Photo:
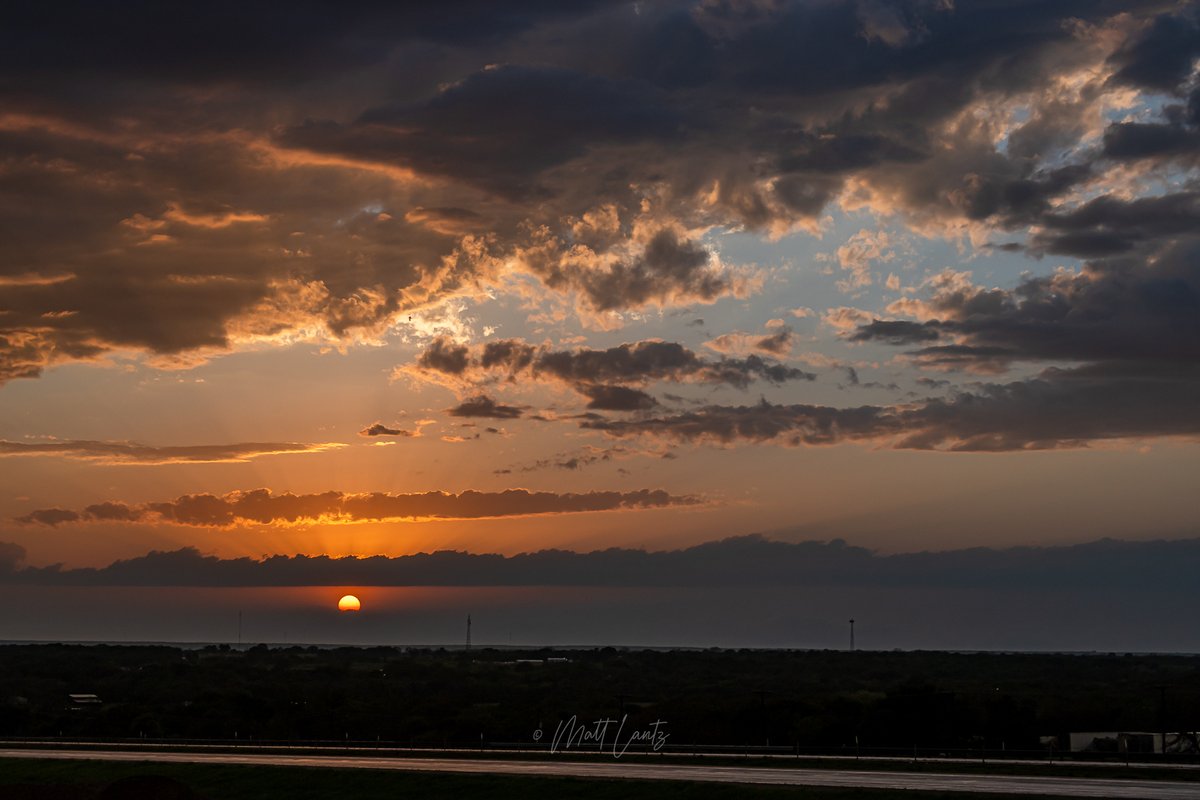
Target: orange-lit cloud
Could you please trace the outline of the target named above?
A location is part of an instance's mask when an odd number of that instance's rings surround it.
[[[18,518],[19,523],[51,525],[100,521],[145,522],[214,527],[256,524],[337,523],[439,519],[470,519],[644,509],[694,505],[702,501],[697,497],[672,495],[662,490],[594,491],[583,493],[532,492],[521,488],[496,492],[465,491],[461,493],[430,492],[415,494],[392,494],[382,493],[348,494],[334,491],[317,494],[274,494],[265,488],[223,495],[199,494],[181,496],[174,501],[131,505],[115,501],[88,506],[80,511],[61,509],[40,509]]]
[[[705,347],[724,354],[743,354],[757,352],[777,357],[786,357],[791,351],[795,337],[792,327],[784,324],[776,324],[774,333],[764,335],[739,332],[724,334],[706,342]]]
[[[209,445],[153,446],[129,442],[63,440],[20,442],[0,440],[0,458],[21,457],[54,457],[110,465],[142,464],[151,465],[194,463],[235,463],[273,455],[318,453],[346,446],[340,443],[242,443]]]

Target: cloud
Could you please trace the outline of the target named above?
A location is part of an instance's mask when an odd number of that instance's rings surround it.
[[[671,106],[661,101],[653,89],[640,82],[605,77],[560,67],[501,65],[473,73],[420,104],[396,104],[369,108],[350,124],[308,122],[288,130],[283,140],[290,145],[355,157],[367,156],[428,174],[438,174],[473,183],[500,194],[519,197],[537,190],[533,178],[547,169],[584,155],[590,147],[611,143],[672,138],[680,123]],[[486,127],[486,138],[477,134]]]
[[[450,339],[443,337],[439,337],[422,353],[417,362],[418,366],[424,370],[430,370],[454,375],[458,375],[464,372],[468,365],[469,350],[466,346],[456,344]]]
[[[512,419],[521,417],[524,413],[520,408],[501,404],[486,395],[478,395],[446,410],[447,414],[454,417],[483,418]]]
[[[358,432],[360,436],[369,437],[387,436],[404,437],[419,437],[421,432],[386,426],[381,422],[377,422]]]
[[[776,325],[776,332],[768,335],[744,333],[740,331],[721,335],[703,344],[706,348],[725,354],[744,354],[750,352],[758,352],[777,357],[786,357],[791,351],[795,337],[793,329],[787,325]]]
[[[469,209],[452,207],[432,208],[417,207],[405,212],[405,220],[425,227],[442,234],[450,236],[463,236],[476,233],[483,220],[480,214]]]
[[[875,231],[862,229],[836,250],[836,256],[841,269],[850,273],[848,277],[838,283],[838,287],[844,292],[854,292],[874,283],[872,268],[875,264],[893,262],[897,256],[896,249],[898,243],[895,236],[883,230]]]
[[[553,468],[563,470],[576,471],[592,465],[642,457],[655,459],[674,458],[674,454],[668,449],[642,449],[623,446],[599,447],[591,445],[586,445],[579,449],[560,453],[548,458],[544,458],[522,464],[516,464],[500,469],[494,470],[494,474],[510,474],[514,472],[530,472]]]
[[[1179,120],[1169,123],[1115,123],[1105,131],[1103,141],[1104,155],[1116,160],[1142,162],[1168,162],[1176,160],[1194,164],[1200,156],[1200,123],[1193,114],[1189,124]],[[1097,253],[1089,252],[1084,255],[1094,255]]]
[[[821,317],[823,323],[834,330],[841,332],[852,330],[857,326],[873,319],[873,315],[869,312],[861,309],[850,307],[829,308]]]
[[[930,318],[920,324],[901,320],[873,321],[859,326],[849,338],[856,341],[882,341],[898,345],[947,339],[957,350],[930,348],[916,355],[952,352],[963,359],[1015,361],[1076,361],[1140,369],[1140,365],[1175,365],[1181,378],[1200,362],[1200,239],[1172,218],[1142,223],[1148,208],[1137,211],[1134,223],[1119,225],[1112,216],[1106,228],[1118,237],[1144,224],[1177,232],[1156,242],[1149,266],[1144,257],[1116,257],[1090,262],[1080,272],[1061,270],[1047,276],[1026,276],[1014,290],[986,289],[956,279],[939,281],[930,299],[914,305],[915,312]]]
[[[1009,450],[1027,448],[1083,446],[1092,441],[1149,437],[1195,437],[1200,431],[1191,411],[1200,390],[1200,237],[1196,233],[1200,212],[1196,192],[1184,191],[1137,199],[1096,198],[1072,210],[1045,214],[1045,226],[1034,238],[1034,245],[1049,251],[1093,256],[1080,270],[1060,269],[1048,275],[1025,275],[1013,290],[973,285],[968,274],[945,271],[924,283],[925,298],[904,298],[888,308],[918,319],[863,319],[846,335],[849,341],[913,347],[904,356],[920,368],[999,374],[1024,361],[1044,365],[1037,377],[1005,384],[988,383],[945,400],[930,400],[915,406],[876,409],[891,430],[847,431],[844,437],[883,440],[896,446],[964,450]]]
[[[6,542],[0,542],[0,576],[16,571],[26,557],[26,549],[18,544]]]
[[[446,384],[452,388],[470,390],[499,382],[512,382],[525,377],[565,384],[589,400],[589,409],[630,410],[649,408],[657,401],[642,388],[655,381],[706,383],[746,389],[756,379],[777,385],[796,380],[814,380],[816,375],[753,355],[742,358],[707,359],[678,343],[653,340],[626,343],[602,350],[587,348],[556,350],[544,345],[536,346],[520,340],[501,340],[470,347],[439,338],[411,364],[399,369],[397,373]],[[791,332],[786,326],[778,333],[756,339],[754,345],[763,350],[779,349],[791,341]]]
[[[1158,16],[1140,32],[1129,39],[1113,55],[1111,60],[1119,68],[1113,77],[1114,81],[1148,89],[1169,92],[1175,89],[1192,74],[1195,60],[1200,54],[1200,17],[1194,4],[1183,4],[1179,11]]]
[[[1158,196],[1126,200],[1106,196],[1098,198],[1069,211],[1047,214],[1041,219],[1045,229],[1032,238],[1032,247],[1036,250],[1093,259],[1127,253],[1146,245],[1155,249],[1174,238],[1195,232],[1200,224],[1200,192],[1185,191]],[[1106,142],[1112,132],[1106,132]]]
[[[160,8],[113,18],[80,3],[21,11],[0,31],[0,61],[27,81],[0,90],[0,205],[5,233],[0,249],[0,381],[35,377],[52,365],[134,352],[156,366],[184,367],[232,350],[316,341],[346,345],[379,341],[411,316],[463,296],[538,291],[588,320],[612,328],[638,309],[708,302],[761,290],[763,270],[724,264],[711,237],[728,230],[777,235],[817,228],[828,204],[886,214],[921,231],[954,236],[1040,228],[1094,190],[1108,191],[1133,159],[1139,171],[1194,163],[1196,125],[1190,71],[1195,54],[1195,9],[1144,2],[987,4],[824,2],[615,4],[524,2],[495,5],[467,0],[413,10],[351,3],[334,18],[308,5],[282,18],[256,7],[192,9],[186,33]],[[1092,229],[1045,242],[1063,252],[1107,246]],[[871,247],[848,260],[851,283],[866,285]],[[1168,103],[1132,98],[1130,86],[1166,96]],[[1101,134],[1109,118],[1132,102],[1134,113]]]
[[[765,401],[753,406],[708,406],[667,416],[645,417],[633,420],[584,420],[579,425],[586,429],[601,431],[613,437],[647,436],[673,442],[727,444],[777,442],[789,445],[819,445],[876,438],[895,432],[895,420],[888,409],[873,407],[850,409],[805,405],[774,405]]]
[[[175,446],[153,446],[127,442],[77,440],[59,440],[27,442],[0,441],[0,458],[19,457],[54,457],[110,465],[133,464],[230,463],[244,462],[260,457],[274,455],[318,453],[346,446],[340,443],[247,443]]]
[[[654,551],[614,548],[589,552],[546,550],[509,556],[448,551],[389,557],[272,556],[261,559],[223,559],[188,548],[117,561],[104,568],[18,567],[19,559],[12,559],[9,570],[0,569],[0,580],[7,584],[118,586],[572,586],[654,587],[789,586],[849,587],[860,591],[890,587],[953,588],[1093,590],[1143,590],[1147,579],[1162,588],[1191,593],[1195,590],[1194,576],[1200,565],[1200,539],[1136,542],[1107,539],[1089,543],[1056,547],[980,548],[884,555],[837,540],[791,543],[754,536],[741,536],[676,550]]]
[[[1147,367],[1139,375],[1086,367],[1072,370],[1048,369],[1035,379],[1002,384],[985,384],[974,390],[905,405],[842,408],[799,404],[779,405],[765,402],[752,406],[708,406],[675,414],[624,420],[583,420],[579,426],[618,438],[638,436],[672,442],[728,445],[770,443],[788,446],[816,446],[857,443],[900,449],[990,452],[1085,447],[1091,442],[1159,437],[1200,437],[1200,420],[1194,412],[1200,370],[1183,374]]]
[[[860,342],[871,341],[880,341],[894,345],[904,345],[939,340],[942,335],[938,325],[930,322],[921,323],[904,320],[885,320],[873,319],[868,323],[859,325],[849,337],[850,341]]]
[[[599,384],[584,386],[582,392],[590,398],[586,408],[595,410],[628,411],[637,411],[650,409],[658,404],[654,397],[643,391],[622,386]]]
[[[662,490],[602,491],[563,494],[513,489],[497,492],[464,491],[458,494],[439,492],[408,494],[369,493],[350,494],[333,491],[316,494],[274,494],[265,488],[223,495],[201,494],[183,495],[175,500],[134,505],[110,502],[89,506],[80,512],[63,509],[40,509],[18,518],[19,523],[53,526],[82,522],[119,521],[211,527],[247,525],[342,523],[400,520],[453,519],[479,519],[520,516],[643,509],[693,505],[702,502],[697,497],[672,495]]]
[[[64,509],[51,508],[36,510],[26,515],[16,518],[17,522],[29,524],[39,524],[53,527],[65,523],[78,522],[85,517],[76,512]]]
[[[710,266],[711,254],[694,242],[682,241],[670,230],[661,230],[649,241],[640,257],[615,263],[606,270],[588,271],[579,278],[580,286],[592,306],[599,311],[609,311],[642,306],[652,302],[663,304],[668,302],[711,301],[726,293],[733,293],[734,284]]]
[[[85,507],[82,513],[75,519],[64,519],[59,521],[75,521],[82,519],[97,521],[123,521],[128,522],[137,521],[142,518],[143,513],[139,508],[116,502],[104,502]],[[35,518],[30,521],[44,521]]]

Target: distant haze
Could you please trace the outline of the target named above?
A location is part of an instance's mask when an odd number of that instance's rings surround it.
[[[101,570],[10,569],[0,577],[0,639],[236,642],[240,611],[242,642],[462,645],[467,614],[472,614],[475,645],[607,645],[836,648],[848,646],[848,618],[855,617],[860,648],[1200,652],[1200,631],[1188,611],[1200,600],[1200,539],[1138,543],[1107,541],[1066,548],[987,549],[880,556],[839,542],[790,544],[745,536],[677,551],[544,552],[509,558],[448,553],[390,559],[281,559],[224,561],[190,552],[152,554]],[[337,598],[351,591],[364,603],[358,614],[336,612]],[[313,584],[295,586],[289,573]]]

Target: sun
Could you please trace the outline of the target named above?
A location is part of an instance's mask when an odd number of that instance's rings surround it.
[[[358,598],[353,595],[344,595],[338,602],[338,607],[339,611],[348,612],[355,612],[360,610],[361,604]]]

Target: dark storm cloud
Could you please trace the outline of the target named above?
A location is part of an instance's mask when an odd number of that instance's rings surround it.
[[[1103,143],[1104,154],[1114,159],[1135,161],[1183,159],[1195,163],[1200,156],[1200,121],[1192,119],[1187,122],[1164,123],[1118,123],[1111,126],[1105,131]]]
[[[1004,384],[988,384],[973,392],[930,401],[902,415],[904,433],[895,446],[905,448],[998,451],[1086,446],[1090,442],[1117,439],[1200,435],[1200,420],[1194,411],[1200,395],[1200,369],[1179,373],[1174,370],[1108,373],[1086,368],[1073,370],[1049,369],[1036,379]]]
[[[513,65],[485,69],[452,86],[420,106],[386,106],[369,109],[350,125],[312,122],[293,129],[283,138],[286,144],[399,164],[426,174],[443,174],[507,196],[521,196],[534,189],[531,179],[543,171],[584,154],[588,147],[604,143],[651,140],[670,136],[679,124],[666,104],[642,83],[621,81],[560,68]]]
[[[211,527],[257,524],[343,522],[426,519],[478,519],[515,516],[643,509],[699,504],[699,498],[673,495],[661,490],[640,490],[624,492],[551,493],[512,489],[499,492],[465,491],[461,493],[430,492],[415,494],[350,494],[333,491],[317,494],[274,494],[266,488],[220,496],[209,494],[184,495],[173,501],[135,505],[111,502],[90,506],[80,512],[63,509],[40,509],[16,519],[19,523],[52,526],[75,523],[116,521],[158,523]]]
[[[678,296],[701,301],[709,301],[732,290],[732,285],[727,278],[710,269],[710,253],[693,242],[680,240],[674,233],[664,230],[655,235],[648,243],[640,257],[618,263],[607,272],[588,272],[580,280],[582,289],[597,310],[608,311],[644,305],[652,301]]]
[[[764,401],[754,406],[709,406],[676,414],[627,420],[592,419],[580,422],[582,428],[601,431],[613,437],[647,436],[672,442],[730,444],[776,442],[789,445],[821,445],[875,438],[896,432],[899,422],[889,408],[866,406],[848,409],[811,405],[775,405]]]
[[[1113,79],[1142,88],[1168,92],[1177,88],[1192,72],[1196,58],[1200,56],[1200,16],[1194,3],[1184,3],[1176,13],[1164,14],[1156,18],[1139,34],[1126,43],[1113,55],[1112,60],[1119,68]]]
[[[840,408],[799,404],[778,405],[765,402],[752,406],[709,406],[676,414],[625,420],[582,420],[580,426],[619,438],[646,437],[677,443],[704,443],[726,445],[770,443],[788,446],[815,446],[862,442],[899,449],[990,452],[1081,447],[1095,441],[1168,436],[1200,436],[1200,416],[1194,412],[1200,399],[1200,368],[1180,373],[1175,368],[1083,369],[1048,369],[1035,379],[1004,384],[985,384],[969,391],[907,405]]]
[[[103,568],[19,567],[21,552],[12,550],[5,571],[4,546],[0,543],[0,580],[10,584],[126,586],[684,586],[711,587],[749,585],[844,587],[892,587],[1020,589],[1134,589],[1143,592],[1148,581],[1161,589],[1194,593],[1196,569],[1200,569],[1200,539],[1138,542],[1107,540],[1062,547],[973,548],[960,550],[882,555],[841,541],[788,543],[750,535],[692,546],[683,550],[653,551],[614,548],[583,553],[552,549],[509,556],[448,551],[391,557],[274,556],[262,559],[222,559],[188,548],[122,560]]]
[[[612,381],[629,382],[678,379],[702,371],[708,366],[705,360],[679,343],[650,340],[624,344],[602,350],[583,348],[575,350],[546,350],[539,353],[532,367],[535,374],[545,374],[565,381],[580,382]]]
[[[522,409],[517,407],[504,405],[485,395],[478,395],[446,410],[447,415],[458,417],[481,418],[513,419],[521,417],[523,413]]]
[[[128,442],[73,440],[60,440],[29,442],[0,441],[0,458],[42,456],[109,464],[235,463],[270,455],[315,453],[344,446],[337,443],[247,443],[175,446],[152,446]]]
[[[417,363],[423,369],[432,370],[456,375],[464,372],[468,365],[469,349],[464,345],[459,345],[446,338],[438,338],[420,356]]]
[[[1161,107],[1159,119],[1116,122],[1108,127],[1103,138],[1103,155],[1116,160],[1137,161],[1151,166],[1175,162],[1194,167],[1200,160],[1200,85],[1195,82],[1193,75],[1196,60],[1200,55],[1200,5],[1186,2],[1177,12],[1158,16],[1137,35],[1127,42],[1113,55],[1112,61],[1121,68],[1113,75],[1113,80],[1165,95],[1181,102],[1168,102]]]
[[[899,345],[936,340],[940,338],[941,334],[936,325],[900,320],[883,320],[875,319],[869,323],[859,326],[848,339],[855,342],[872,341],[880,341],[895,345]]]
[[[489,342],[484,345],[478,359],[479,364],[484,370],[501,369],[513,376],[530,366],[539,349],[534,346],[519,340],[510,339]]]
[[[1073,255],[1085,258],[1096,258],[1128,252],[1145,243],[1158,244],[1200,230],[1200,193],[1190,191],[1130,200],[1122,200],[1107,196],[1098,198],[1068,212],[1045,214],[1040,222],[1047,230],[1033,237],[1033,247],[1053,253]]]
[[[1175,196],[1125,203],[1095,201],[1061,222],[1079,229],[1101,229],[1129,241],[1150,240],[1160,245],[1150,266],[1140,257],[1114,258],[1088,263],[1080,272],[1059,272],[1046,276],[1027,276],[1011,291],[960,286],[937,290],[927,306],[936,318],[922,323],[875,320],[858,328],[850,337],[853,341],[881,341],[893,344],[909,344],[942,338],[958,338],[954,345],[924,348],[917,355],[936,356],[940,354],[991,361],[1058,360],[1107,364],[1175,364],[1181,379],[1200,365],[1200,240],[1192,234],[1200,208],[1195,194],[1179,199]]]
[[[849,335],[850,341],[922,346],[906,354],[918,367],[995,374],[1021,362],[1058,362],[1072,366],[1046,368],[1035,378],[1005,384],[991,383],[949,397],[884,411],[889,430],[845,431],[843,439],[874,438],[902,447],[979,450],[1082,446],[1093,440],[1200,435],[1195,409],[1200,399],[1200,197],[1192,190],[1134,199],[1098,198],[1070,210],[1043,215],[1043,228],[1033,239],[1034,248],[1094,257],[1077,271],[1060,270],[1044,276],[1026,276],[1011,290],[981,288],[948,273],[936,280],[930,297],[915,304],[925,321],[874,319]]]
[[[1014,231],[1072,213],[1059,205],[1121,159],[1183,164],[1194,150],[1195,113],[1187,103],[1164,108],[1161,119],[1121,123],[1108,132],[1105,159],[1090,151],[1089,125],[1107,94],[1132,84],[1184,97],[1196,11],[1157,2],[949,3],[934,2],[558,3],[347,4],[335,14],[312,2],[279,10],[225,2],[168,9],[139,2],[117,14],[80,3],[17,9],[0,32],[0,312],[0,380],[36,376],[49,365],[130,350],[178,367],[251,343],[291,343],[296,333],[347,342],[374,337],[449,297],[498,290],[515,270],[572,299],[577,312],[615,322],[626,309],[711,302],[760,290],[762,274],[726,267],[703,237],[716,229],[781,233],[816,225],[834,199],[940,230],[960,230],[967,221]],[[1114,253],[1133,240],[1090,228],[1055,233],[1051,224],[1050,252]],[[987,111],[1017,102],[1030,104],[1028,119],[1002,135]],[[1061,86],[1080,76],[1079,98],[1063,100]]]
[[[520,340],[493,341],[472,349],[440,338],[416,359],[415,366],[403,370],[419,377],[438,377],[438,373],[479,385],[494,380],[513,380],[527,374],[536,379],[561,381],[595,402],[599,395],[607,393],[615,397],[621,384],[643,385],[652,381],[692,382],[727,385],[744,389],[757,379],[778,385],[795,380],[814,380],[816,375],[753,355],[743,358],[705,358],[678,343],[652,340],[627,343],[601,350],[585,348],[554,350],[547,346],[535,346]],[[763,339],[771,347],[780,341],[776,335]],[[625,400],[632,400],[634,396],[626,386]]]
[[[235,81],[287,83],[313,79],[329,71],[357,69],[382,59],[400,43],[415,39],[467,45],[504,39],[538,24],[588,12],[598,4],[591,0],[565,5],[544,0],[521,0],[500,5],[482,0],[456,0],[434,4],[398,4],[369,1],[339,3],[336,14],[324,2],[291,2],[285,15],[269,4],[225,1],[176,3],[169,7],[147,0],[123,3],[119,15],[88,2],[24,3],[7,13],[0,39],[0,65],[40,74],[78,76],[79,71],[143,80],[216,84]]]
[[[172,138],[157,144],[139,144],[139,135],[111,141],[107,134],[48,123],[44,130],[18,118],[15,126],[33,125],[42,135],[15,139],[0,129],[0,150],[13,166],[0,172],[0,200],[6,233],[0,244],[0,379],[37,376],[47,365],[72,360],[94,360],[116,349],[142,351],[167,364],[185,366],[251,338],[266,342],[301,325],[323,324],[332,335],[351,339],[358,331],[375,329],[425,301],[416,296],[404,299],[381,287],[382,269],[374,265],[377,254],[385,251],[400,261],[387,266],[389,286],[417,284],[454,246],[447,238],[398,219],[362,214],[342,219],[364,191],[387,197],[384,180],[323,169],[318,181],[310,167],[281,168],[269,153],[253,151],[229,139],[197,145]],[[334,227],[312,238],[313,225]]]

